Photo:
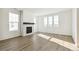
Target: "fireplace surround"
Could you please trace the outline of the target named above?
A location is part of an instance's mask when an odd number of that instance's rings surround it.
[[[22,36],[25,36],[30,35],[34,33],[34,23],[24,22],[23,25],[23,31]]]

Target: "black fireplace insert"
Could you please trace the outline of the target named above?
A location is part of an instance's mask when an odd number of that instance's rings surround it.
[[[26,27],[26,34],[31,33],[32,33],[32,27]]]

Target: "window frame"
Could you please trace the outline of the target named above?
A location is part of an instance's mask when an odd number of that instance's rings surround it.
[[[15,13],[9,12],[9,31],[18,31],[19,28],[19,15]],[[17,27],[15,27],[15,24],[17,24]],[[15,28],[12,29],[12,27],[11,26],[15,27]],[[18,20],[16,20],[16,17],[18,17],[18,18],[17,18]],[[12,17],[13,14],[14,16]],[[12,17],[11,19],[10,17]],[[13,17],[15,17],[14,19]],[[13,20],[11,20],[13,18]],[[13,23],[13,24],[12,24]]]
[[[48,16],[48,25],[51,26],[53,25],[53,16]]]
[[[54,20],[53,21],[54,27],[58,27],[59,25],[59,16],[58,15],[54,15],[53,18]],[[57,17],[57,18],[56,19],[56,17]]]

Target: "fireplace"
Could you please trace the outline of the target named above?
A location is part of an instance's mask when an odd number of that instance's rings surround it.
[[[22,36],[25,36],[30,35],[34,33],[34,23],[27,22],[23,22],[23,29]]]
[[[32,27],[26,27],[26,34],[31,33],[32,33]]]

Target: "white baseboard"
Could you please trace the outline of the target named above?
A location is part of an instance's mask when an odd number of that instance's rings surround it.
[[[7,35],[3,35],[5,36],[0,37],[0,40],[5,40],[16,37],[21,36],[20,34],[13,36]]]

